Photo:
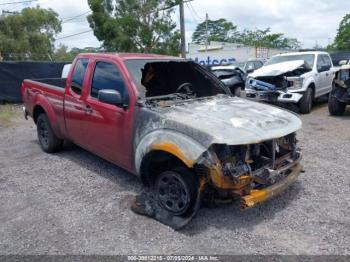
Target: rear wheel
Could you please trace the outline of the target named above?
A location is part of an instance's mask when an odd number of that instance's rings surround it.
[[[50,153],[56,152],[62,149],[63,144],[63,140],[57,138],[52,129],[47,116],[44,112],[38,116],[37,121],[37,133],[39,141],[41,147],[45,152]]]
[[[339,116],[344,114],[346,108],[346,104],[341,102],[335,97],[330,94],[329,96],[328,105],[329,113],[332,115]]]
[[[300,113],[305,114],[309,113],[311,112],[312,104],[313,94],[313,90],[309,87],[305,92],[299,103],[299,105]]]
[[[198,182],[197,178],[194,173],[191,172],[185,168],[178,168],[170,171],[166,171],[161,173],[157,178],[155,182],[154,188],[156,197],[160,205],[171,214],[179,216],[188,214],[192,211],[196,202],[197,195],[198,191]]]

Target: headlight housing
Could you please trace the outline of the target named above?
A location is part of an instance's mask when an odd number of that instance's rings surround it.
[[[304,86],[303,85],[304,78],[300,77],[287,77],[287,81],[289,82],[289,86],[288,88],[292,90],[295,90],[300,89]]]

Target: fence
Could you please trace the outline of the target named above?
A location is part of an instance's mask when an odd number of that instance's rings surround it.
[[[340,65],[339,64],[339,61],[344,60],[350,60],[350,51],[332,51],[334,52],[330,52],[330,55],[332,59],[333,64],[336,66]]]
[[[50,62],[30,62],[22,61],[19,62],[15,61],[12,62],[0,62],[0,102],[21,102],[21,97],[20,90],[21,84],[24,79],[53,78],[61,77],[63,66],[68,63]]]

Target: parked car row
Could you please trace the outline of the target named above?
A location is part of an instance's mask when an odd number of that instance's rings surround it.
[[[333,66],[330,55],[326,52],[313,51],[315,52],[301,52],[280,54],[272,57],[261,67],[253,70],[253,72],[248,72],[232,65],[216,67],[212,67],[212,72],[219,77],[225,85],[229,87],[234,95],[239,96],[242,89],[242,84],[244,81],[246,98],[256,101],[260,101],[279,105],[282,104],[293,104],[298,107],[300,113],[309,113],[315,100],[323,96],[329,96],[329,110],[331,115],[340,115],[345,111],[345,107],[350,103],[346,89],[349,85],[348,80],[349,62],[345,61],[341,61],[341,67]]]

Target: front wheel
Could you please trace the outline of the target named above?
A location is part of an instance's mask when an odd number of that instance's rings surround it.
[[[346,104],[341,102],[335,97],[330,93],[328,102],[328,106],[329,112],[330,114],[335,116],[339,116],[344,114],[346,108]]]
[[[52,129],[48,118],[46,114],[44,113],[43,113],[38,116],[37,123],[37,133],[40,145],[44,152],[51,153],[59,151],[62,148],[63,144],[63,140],[57,138]]]
[[[155,194],[161,207],[173,215],[177,216],[186,215],[192,212],[197,199],[198,187],[198,181],[195,174],[184,168],[179,168],[168,171],[160,173],[155,182],[154,189]]]
[[[300,113],[305,114],[307,114],[311,112],[312,104],[313,94],[313,90],[310,88],[308,88],[303,95],[303,96],[300,101],[299,104]]]

